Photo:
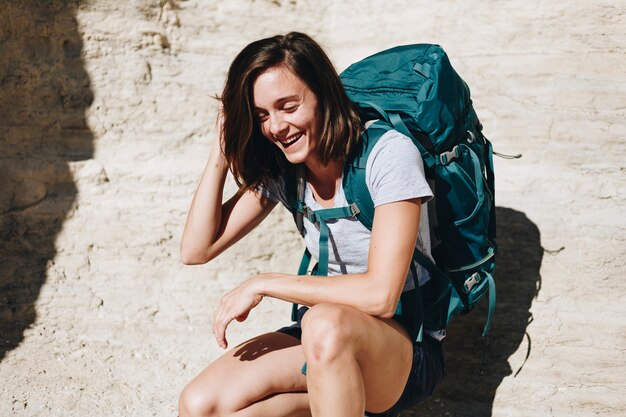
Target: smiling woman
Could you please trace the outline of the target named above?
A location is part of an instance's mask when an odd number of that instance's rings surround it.
[[[306,163],[311,164],[317,157],[314,152],[318,144],[321,127],[321,121],[317,114],[318,103],[316,97],[306,84],[295,75],[286,66],[282,65],[269,69],[258,77],[254,83],[253,92],[255,110],[262,135],[279,146],[291,164]]]
[[[338,76],[324,51],[308,35],[292,33],[256,41],[245,48],[231,64],[222,98],[223,108],[218,146],[214,146],[192,202],[181,243],[182,262],[192,264],[208,262],[256,227],[279,202],[294,211],[294,204],[319,215],[305,217],[302,230],[308,250],[325,265],[317,273],[327,277],[265,273],[256,275],[222,296],[213,316],[213,334],[222,349],[228,346],[226,330],[231,321],[243,321],[266,296],[302,305],[296,324],[255,338],[224,354],[199,374],[181,393],[179,405],[180,416],[360,416],[364,415],[397,416],[401,409],[429,396],[443,375],[444,361],[440,338],[427,331],[422,342],[413,342],[417,310],[399,311],[398,303],[419,298],[419,287],[431,279],[411,261],[414,249],[430,254],[428,216],[420,216],[432,194],[425,179],[422,158],[410,139],[392,129],[384,129],[367,158],[366,181],[376,209],[371,231],[354,218],[354,213],[323,220],[322,213],[346,212],[346,199],[342,183],[343,173],[368,132],[353,103],[349,101]],[[239,192],[223,204],[221,195],[229,168],[240,187]],[[295,173],[303,180],[303,189],[296,196]],[[325,238],[333,243],[324,256],[321,246]]]

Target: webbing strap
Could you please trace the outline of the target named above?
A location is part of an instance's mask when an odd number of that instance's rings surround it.
[[[312,222],[319,223],[320,227],[319,252],[318,266],[316,275],[321,276],[328,276],[328,245],[329,229],[327,223],[328,220],[355,216],[358,212],[358,207],[354,204],[345,207],[324,209],[313,211],[307,208],[302,201],[298,201],[298,209]],[[305,250],[298,271],[298,275],[306,275],[311,259],[311,255],[307,248]],[[292,321],[297,321],[297,315],[298,305],[294,303],[292,307]],[[301,373],[306,376],[307,370],[307,362],[302,365]]]
[[[492,239],[496,238],[496,222],[495,197],[495,193],[493,157],[493,151],[491,143],[483,136],[484,140],[487,145],[486,171],[487,175],[487,184],[490,192],[492,196],[492,203],[488,233],[490,238]]]
[[[358,104],[363,107],[369,107],[376,111],[378,114],[396,130],[406,136],[412,139],[412,140],[420,152],[427,167],[432,168],[435,164],[435,159],[415,138],[402,120],[400,115],[396,113],[387,113],[383,108],[376,104],[371,102],[362,102]]]
[[[296,201],[300,202],[304,201],[305,189],[305,168],[304,164],[299,164],[296,168]],[[295,212],[295,217],[296,223],[298,230],[302,236],[304,236],[303,213],[297,209]]]
[[[431,275],[443,278],[449,281],[448,276],[439,268],[435,264],[431,259],[427,257],[423,254],[416,248],[414,250],[412,259],[419,264],[425,268]]]
[[[306,275],[310,262],[312,258],[310,251],[306,248],[305,248],[299,267],[298,271],[298,275]],[[291,320],[296,322],[298,317],[297,313],[298,311],[298,304],[293,303],[292,307]]]
[[[494,187],[494,176],[493,155],[493,151],[492,144],[487,140],[485,140],[487,144],[487,156],[486,160],[487,170],[486,168],[487,174],[487,179],[489,188],[493,193]]]
[[[407,304],[412,312],[414,313],[417,320],[408,320],[411,324],[406,328],[411,336],[415,338],[415,342],[421,343],[423,339],[424,319],[425,310],[424,309],[422,294],[422,289],[418,284],[414,289],[407,292],[402,293],[398,302],[398,307],[402,307],[403,303]],[[418,273],[414,263],[411,261],[410,269],[411,273],[415,280],[418,280]],[[416,333],[416,321],[419,321],[419,326]],[[400,316],[402,316],[402,311],[400,311]]]
[[[329,228],[327,224],[328,220],[355,216],[354,215],[354,210],[349,206],[337,208],[323,209],[314,211],[315,219],[320,225],[319,252],[318,267],[318,276],[327,276],[328,272],[328,259],[329,255],[328,246]]]
[[[488,284],[488,294],[489,298],[488,315],[486,323],[483,329],[482,336],[486,336],[488,332],[495,307],[496,299],[496,293],[495,282],[492,276],[489,272],[483,271],[487,278]]]
[[[328,262],[329,254],[328,247],[329,229],[327,223],[328,220],[355,216],[359,211],[358,207],[354,203],[349,206],[337,208],[322,209],[315,211],[310,210],[302,201],[297,201],[297,210],[313,223],[319,223],[320,227],[319,252],[318,266],[315,275],[320,276],[328,276]],[[310,251],[306,248],[304,252],[298,270],[298,275],[306,275],[312,258]],[[291,317],[292,321],[297,321],[297,316],[298,304],[293,303]]]
[[[328,249],[328,242],[329,230],[328,226],[326,222],[322,220],[320,223],[320,228],[319,251],[319,258],[318,275],[323,276],[328,276],[328,256],[329,258]]]
[[[298,201],[295,208],[300,212],[312,223],[319,224],[320,229],[319,248],[318,268],[316,276],[326,276],[328,272],[328,247],[329,229],[327,223],[328,220],[350,217],[354,217],[360,211],[355,203],[345,207],[322,209],[314,211],[307,207],[302,201]],[[304,260],[304,256],[299,270],[301,270]],[[307,272],[305,270],[303,274],[299,272],[299,275],[303,275]],[[310,252],[308,255],[310,260]],[[308,262],[305,268],[308,267]]]
[[[467,154],[470,158],[473,169],[473,178],[476,194],[477,203],[472,213],[465,218],[470,219],[474,217],[475,213],[480,209],[485,198],[484,189],[484,185],[480,162],[477,155],[468,147],[465,145],[458,145],[467,150]],[[453,191],[446,194],[453,207],[459,208],[464,206],[462,198],[459,194]],[[462,168],[456,164],[443,165],[449,171],[455,173],[454,178],[467,178]],[[456,226],[462,224],[464,219],[455,222]]]
[[[310,262],[312,258],[310,251],[306,248],[305,248],[299,267],[298,271],[298,275],[306,275]]]

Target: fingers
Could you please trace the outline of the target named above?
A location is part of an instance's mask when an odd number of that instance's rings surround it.
[[[222,297],[218,306],[214,314],[212,328],[215,339],[217,343],[221,348],[226,349],[228,345],[226,337],[226,330],[232,318],[229,318],[226,314]]]
[[[222,322],[218,323],[217,329],[215,335],[216,340],[218,345],[219,346],[224,349],[228,348],[228,343],[226,337],[226,329],[230,321],[226,322]]]
[[[228,344],[226,337],[226,329],[229,323],[230,322],[226,322],[219,320],[214,323],[213,328],[213,333],[216,341],[219,347],[226,349]]]
[[[250,312],[255,306],[259,304],[263,297],[261,295],[249,290],[244,284],[230,291],[222,296],[214,313],[212,325],[213,334],[219,346],[225,349],[228,345],[225,334],[228,326],[233,320],[242,321],[246,320]]]

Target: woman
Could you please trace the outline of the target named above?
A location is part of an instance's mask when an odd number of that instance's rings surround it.
[[[255,275],[222,297],[213,317],[213,332],[219,346],[227,348],[226,327],[234,320],[242,321],[267,296],[310,307],[300,310],[301,321],[292,326],[259,336],[225,353],[197,376],[180,394],[179,416],[330,416],[397,415],[400,409],[428,396],[442,376],[444,364],[441,342],[427,334],[422,343],[414,343],[406,321],[395,314],[401,294],[413,291],[429,279],[427,272],[411,262],[414,247],[429,251],[427,215],[420,216],[432,193],[425,180],[420,155],[408,138],[392,130],[381,137],[368,158],[367,183],[376,208],[371,232],[352,217],[329,222],[331,247],[326,278],[269,273]],[[214,146],[191,206],[180,246],[184,264],[207,263],[257,226],[279,202],[288,205],[295,166],[304,165],[306,184],[305,204],[313,210],[346,205],[341,181],[344,166],[359,144],[360,134],[366,129],[345,93],[334,67],[318,44],[304,34],[292,33],[251,43],[233,60],[222,97],[221,147]],[[314,255],[318,255],[319,226],[304,219],[306,245]],[[222,204],[223,185],[229,168],[240,186],[240,192]],[[306,361],[306,374],[300,370]]]

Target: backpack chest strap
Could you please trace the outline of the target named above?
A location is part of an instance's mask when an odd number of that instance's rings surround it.
[[[317,267],[314,270],[314,275],[319,276],[328,276],[328,245],[329,229],[327,223],[328,220],[335,219],[353,217],[359,213],[359,207],[354,203],[346,207],[323,209],[314,211],[305,205],[303,201],[299,200],[294,205],[296,210],[302,217],[306,217],[312,224],[319,224],[320,229],[319,248],[319,255]],[[298,271],[298,275],[306,275],[312,257],[307,247],[303,254]],[[292,320],[297,322],[297,315],[298,305],[294,303],[292,307]]]
[[[312,210],[301,201],[298,201],[296,209],[313,224],[319,224],[320,231],[319,246],[319,253],[317,273],[318,276],[327,276],[328,272],[328,257],[329,259],[328,246],[329,228],[327,222],[330,220],[353,217],[357,215],[360,211],[357,205],[354,203],[344,207]]]

